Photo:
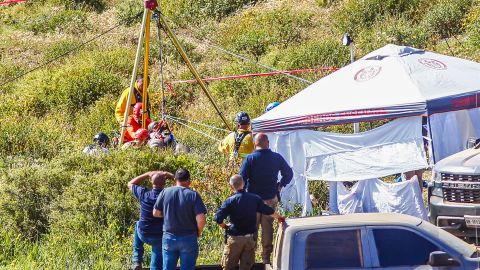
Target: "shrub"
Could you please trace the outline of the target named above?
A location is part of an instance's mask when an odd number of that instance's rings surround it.
[[[72,34],[78,34],[82,33],[92,27],[88,21],[88,20],[85,12],[80,10],[58,10],[58,8],[53,8],[50,12],[45,14],[41,14],[37,17],[33,18],[29,18],[26,22],[26,28],[36,34],[41,33],[64,32]]]
[[[83,113],[79,114],[75,122],[74,134],[78,148],[86,145],[92,143],[93,136],[99,132],[102,132],[108,135],[111,140],[113,137],[113,131],[118,129],[118,124],[114,117],[114,113],[117,97],[112,95],[106,95],[98,100]]]
[[[77,41],[72,39],[67,39],[65,40],[61,40],[57,42],[54,43],[46,48],[44,53],[43,56],[43,62],[47,61],[60,56],[70,51],[75,48],[81,44]]]
[[[333,15],[334,21],[337,29],[341,32],[348,33],[355,37],[358,32],[363,28],[371,26],[375,21],[380,19],[387,15],[391,15],[411,12],[416,8],[420,1],[418,0],[364,0],[360,1],[354,0],[346,0],[344,4]]]
[[[0,85],[12,79],[23,72],[23,69],[14,64],[9,61],[3,60],[2,58],[2,62],[0,64]],[[7,86],[1,86],[0,89],[0,93],[6,93],[10,91],[7,84]]]
[[[68,9],[85,9],[94,11],[98,12],[102,12],[106,7],[106,1],[104,0],[50,0],[51,3],[55,5],[61,4],[63,5]]]
[[[222,19],[233,13],[243,7],[249,5],[253,5],[260,1],[257,0],[181,0],[177,1],[167,1],[162,5],[162,9],[165,13],[168,16],[177,24],[182,27],[189,25],[193,22],[203,21],[207,18],[218,20]]]
[[[462,20],[465,14],[468,10],[472,3],[472,0],[441,0],[438,4],[434,6],[426,13],[424,18],[422,24],[426,31],[432,36],[442,39],[458,34],[460,32],[462,24]]]
[[[252,11],[243,12],[240,16],[231,17],[222,28],[219,37],[221,37],[220,42],[222,45],[238,53],[250,55],[258,59],[268,51],[271,46],[278,46],[283,48],[297,44],[302,40],[302,33],[310,24],[311,14],[307,13],[295,13],[286,6],[266,12]]]
[[[136,23],[140,22],[142,17],[138,15],[143,13],[144,7],[141,1],[135,0],[118,0],[115,9],[115,13],[117,20],[121,23],[125,25],[130,26]]]
[[[362,49],[361,53],[366,53],[379,48],[387,44],[392,43],[398,45],[412,46],[418,48],[425,48],[429,42],[429,34],[421,26],[413,24],[404,17],[397,18],[396,16],[390,16],[383,21],[379,21],[370,28],[362,30],[358,35],[358,37],[355,41],[358,47]]]
[[[321,41],[312,41],[306,42],[298,46],[290,47],[283,50],[276,50],[265,56],[265,62],[282,70],[300,69],[320,67],[340,67],[349,62],[349,53],[348,48],[342,45],[339,40],[330,39],[326,39]]]
[[[469,37],[469,43],[473,46],[471,47],[476,48],[480,47],[480,5],[477,5],[475,9],[472,9],[472,11],[467,18],[464,27],[466,30]]]

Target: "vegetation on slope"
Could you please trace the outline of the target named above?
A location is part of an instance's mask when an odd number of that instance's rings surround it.
[[[138,206],[126,187],[127,180],[147,170],[162,169],[173,171],[180,166],[193,170],[194,188],[202,194],[209,211],[208,229],[201,239],[200,263],[218,263],[221,255],[222,233],[211,220],[214,211],[229,193],[222,168],[226,161],[216,153],[215,142],[180,126],[174,126],[177,138],[194,150],[190,155],[174,157],[170,152],[138,151],[113,151],[110,155],[92,158],[81,155],[81,150],[98,131],[110,134],[116,127],[113,111],[117,97],[128,84],[136,47],[142,0],[38,0],[0,7],[0,175],[0,269],[47,269],[70,268],[120,269],[129,263],[133,225],[138,216]],[[258,62],[281,70],[326,67],[341,67],[349,62],[349,51],[339,43],[342,36],[347,31],[354,37],[357,57],[388,43],[415,46],[480,62],[480,1],[476,0],[387,0],[302,0],[298,1],[206,0],[161,1],[161,7],[202,76],[225,76],[269,71],[261,67],[220,52],[210,45],[215,44]],[[253,117],[260,115],[267,104],[275,100],[282,101],[304,88],[307,84],[286,76],[274,76],[254,79],[213,82],[208,87],[229,120],[240,110],[249,111]],[[222,123],[208,102],[195,85],[178,85],[174,86],[175,96],[167,95],[167,112],[172,115],[221,127]],[[192,78],[169,41],[164,37],[163,44],[166,62],[164,75],[167,81]],[[150,56],[154,115],[158,115],[160,100],[159,47],[154,29]],[[63,54],[118,23],[122,25],[93,42],[47,66],[9,83],[3,83],[38,65]],[[318,207],[326,208],[324,187],[316,186],[311,189],[319,202]],[[318,80],[324,72],[298,75],[310,81]],[[325,129],[346,132],[350,131],[350,125]],[[218,138],[225,136],[223,132],[204,130]]]

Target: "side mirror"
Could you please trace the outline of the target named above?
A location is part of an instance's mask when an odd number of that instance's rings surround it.
[[[478,138],[473,137],[469,137],[466,142],[466,146],[465,146],[466,148],[464,149],[469,149],[475,147],[480,143],[480,139]]]
[[[431,253],[430,254],[428,264],[433,267],[448,266],[458,266],[459,264],[458,262],[454,260],[451,256],[446,253],[442,251],[435,251]]]

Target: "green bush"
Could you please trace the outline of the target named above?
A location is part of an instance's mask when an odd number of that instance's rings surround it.
[[[272,66],[274,66],[281,70],[301,69],[321,67],[340,67],[349,62],[349,52],[348,48],[342,45],[339,40],[330,39],[326,39],[321,41],[312,41],[306,42],[298,46],[292,47],[282,50],[276,50],[264,57],[265,62]]]
[[[71,113],[75,113],[83,110],[92,104],[101,97],[107,94],[112,94],[120,92],[123,87],[121,83],[121,78],[115,75],[98,68],[89,66],[85,67],[76,67],[69,70],[64,70],[54,78],[53,84],[55,87],[56,91],[48,93],[48,98],[51,104],[57,104],[64,108]]]
[[[141,21],[142,16],[138,15],[143,13],[144,7],[142,2],[137,0],[118,0],[115,9],[116,20],[125,25],[130,26]]]
[[[8,81],[21,74],[24,70],[16,65],[10,62],[11,61],[3,60],[2,58],[2,62],[0,64],[0,84],[2,84]],[[4,94],[5,93],[10,92],[10,89],[7,84],[7,86],[0,86],[0,93]]]
[[[39,118],[28,116],[22,116],[12,115],[1,117],[2,124],[0,127],[0,154],[7,156],[22,155],[29,156],[33,158],[52,158],[64,149],[68,148],[69,140],[72,140],[67,135],[66,125],[64,125],[65,114],[58,113],[50,115],[39,121]]]
[[[396,16],[391,16],[383,20],[376,23],[370,28],[365,29],[360,32],[356,40],[356,45],[363,49],[362,53],[366,53],[379,48],[387,44],[392,43],[398,45],[412,46],[418,48],[425,48],[429,43],[429,33],[420,25],[413,24],[404,17],[397,18]]]
[[[469,9],[472,3],[472,0],[441,0],[438,4],[434,6],[426,13],[424,18],[422,22],[422,25],[428,33],[432,36],[442,39],[458,34],[461,31],[462,21],[465,14]]]
[[[415,10],[420,1],[421,0],[363,0],[359,1],[355,0],[346,0],[343,5],[333,14],[334,22],[337,28],[340,32],[349,33],[354,37],[363,28],[370,27],[375,21],[379,20],[388,15],[398,15],[403,13],[408,14]]]
[[[54,43],[46,48],[44,53],[43,56],[43,62],[47,61],[60,56],[74,49],[80,45],[81,44],[77,41],[73,39],[67,39],[65,40],[61,40],[57,42]]]
[[[207,18],[216,20],[220,20],[232,14],[236,11],[245,6],[253,5],[260,1],[256,0],[179,0],[177,1],[167,1],[162,4],[162,11],[176,24],[182,27],[185,27],[192,24],[192,22],[203,22]]]
[[[472,46],[474,48],[479,48],[480,46],[480,4],[477,4],[476,8],[472,9],[472,12],[469,13],[466,20],[464,27],[469,37],[469,42]]]
[[[247,11],[238,16],[233,17],[228,19],[224,26],[223,24],[219,37],[221,37],[219,41],[225,47],[236,52],[253,56],[257,60],[269,50],[273,46],[277,46],[283,48],[297,44],[302,40],[303,31],[308,28],[312,14],[306,13],[297,13],[286,7],[282,7],[267,12],[251,11]]]
[[[68,9],[83,9],[90,10],[98,12],[101,12],[106,8],[107,4],[106,0],[49,0],[52,4],[57,5],[63,5]]]
[[[30,18],[26,21],[26,28],[36,34],[41,33],[50,33],[54,32],[74,34],[80,34],[91,28],[91,26],[89,22],[85,12],[80,10],[58,10],[58,8],[52,8],[51,12],[44,14],[40,14],[38,17]]]
[[[76,142],[79,148],[87,144],[92,143],[93,136],[99,132],[102,132],[108,135],[110,139],[113,138],[113,131],[118,129],[118,124],[115,119],[114,114],[117,96],[107,95],[98,100],[83,113],[78,115],[75,121],[76,125],[75,124],[74,132],[76,139],[75,144]]]

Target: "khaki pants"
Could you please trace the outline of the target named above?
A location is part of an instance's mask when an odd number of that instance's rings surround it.
[[[224,248],[222,259],[222,268],[225,270],[231,270],[236,269],[240,260],[239,270],[250,270],[254,264],[255,260],[255,241],[253,236],[228,236],[227,242]]]
[[[270,216],[257,213],[257,234],[258,232],[258,227],[261,226],[262,230],[261,236],[262,252],[262,259],[263,263],[268,263],[272,262],[270,258],[273,251],[273,223],[274,219]],[[273,208],[276,209],[278,202],[277,196],[272,199],[268,200],[264,200],[264,203]]]

